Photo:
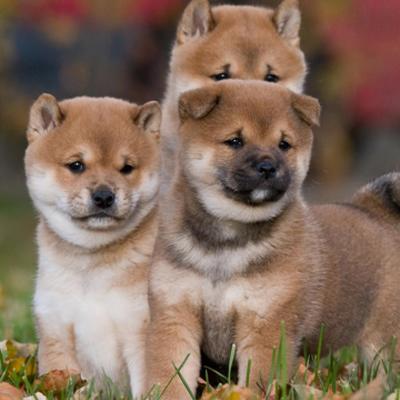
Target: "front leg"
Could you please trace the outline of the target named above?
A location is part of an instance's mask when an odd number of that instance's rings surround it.
[[[147,388],[159,383],[162,391],[176,372],[174,366],[179,367],[188,355],[188,357],[180,372],[188,384],[192,393],[195,393],[200,369],[200,357],[201,327],[198,310],[186,301],[168,306],[162,300],[153,297],[151,304],[151,319],[148,336],[147,347]],[[162,400],[184,400],[190,397],[179,376],[175,376],[162,396]]]
[[[275,366],[277,361],[279,347],[281,339],[285,341],[285,361],[287,377],[290,378],[294,370],[301,339],[295,332],[293,320],[285,319],[285,313],[275,315],[267,319],[261,318],[254,313],[239,317],[236,327],[237,356],[238,362],[239,385],[245,386],[247,377],[248,362],[251,360],[251,367],[249,381],[250,387],[256,391],[260,388],[265,390],[270,377],[271,370],[272,366],[274,349],[276,354],[275,361]],[[285,334],[282,339],[281,323],[284,319]]]
[[[58,326],[55,331],[50,323],[45,323],[42,318],[37,317],[37,322],[39,341],[38,353],[39,371],[41,375],[54,370],[67,370],[71,375],[80,373],[80,367],[76,358],[75,349],[75,342],[74,333],[72,325],[64,326]]]

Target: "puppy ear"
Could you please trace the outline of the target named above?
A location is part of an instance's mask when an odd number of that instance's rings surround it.
[[[318,100],[312,97],[304,95],[301,95],[293,93],[292,96],[292,106],[295,112],[301,120],[311,127],[319,126],[321,108],[320,104]]]
[[[208,0],[192,0],[186,8],[179,23],[177,31],[177,40],[178,44],[182,44],[195,37],[202,36],[206,34],[214,28],[215,24],[212,14],[211,8]]]
[[[300,39],[299,34],[301,23],[301,14],[299,8],[298,0],[283,0],[276,10],[273,16],[273,21],[280,36],[294,46],[298,47],[300,43]]]
[[[156,101],[150,101],[139,107],[136,114],[135,113],[134,121],[144,132],[149,133],[156,134],[158,135],[160,131],[161,119],[161,109],[160,104]]]
[[[47,133],[60,125],[63,119],[63,115],[55,97],[50,94],[43,93],[33,104],[30,110],[29,120],[27,134],[28,141],[31,142],[42,135]]]
[[[209,88],[201,88],[186,92],[182,94],[179,100],[179,114],[181,122],[185,122],[184,121],[189,118],[196,119],[201,119],[208,115],[216,106],[220,99],[217,91]]]

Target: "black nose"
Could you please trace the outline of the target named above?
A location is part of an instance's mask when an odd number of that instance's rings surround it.
[[[96,206],[102,209],[105,209],[110,207],[114,204],[115,198],[115,196],[113,192],[107,187],[102,186],[95,190],[92,194],[92,199]]]
[[[277,168],[272,162],[268,161],[261,161],[263,162],[259,162],[256,166],[256,170],[261,174],[267,179],[269,178],[273,178],[276,174],[277,170]]]

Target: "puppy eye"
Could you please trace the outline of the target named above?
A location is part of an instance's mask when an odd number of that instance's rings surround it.
[[[83,173],[85,171],[86,167],[84,163],[80,161],[77,161],[67,164],[67,168],[72,172],[75,174]]]
[[[127,175],[131,173],[135,168],[134,166],[129,164],[125,164],[120,170],[121,173],[125,175]]]
[[[281,140],[279,144],[279,148],[283,151],[287,151],[292,147],[289,142],[288,142],[285,140]]]
[[[265,79],[267,82],[276,83],[280,80],[279,76],[276,75],[271,73],[268,73],[265,78]]]
[[[221,72],[223,73],[216,74],[211,76],[211,78],[215,80],[215,81],[219,81],[223,80],[230,79],[230,74],[227,72]]]
[[[244,146],[244,142],[242,138],[238,137],[234,137],[234,138],[227,140],[223,143],[230,147],[234,149],[238,149],[243,147]]]

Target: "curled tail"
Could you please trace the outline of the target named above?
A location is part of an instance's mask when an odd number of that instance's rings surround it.
[[[364,210],[373,216],[377,217],[390,224],[400,226],[400,172],[393,172],[380,177],[358,190],[350,203]]]

